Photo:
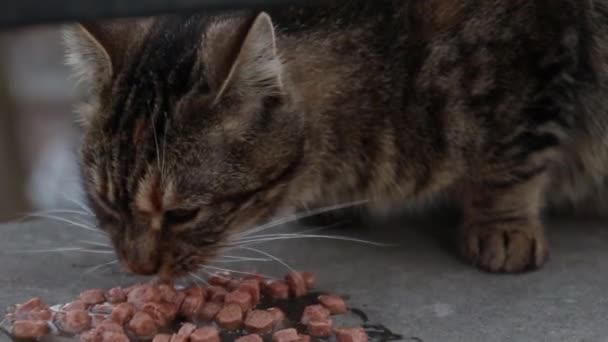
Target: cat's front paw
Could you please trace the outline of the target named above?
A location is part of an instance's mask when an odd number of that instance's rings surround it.
[[[479,267],[490,272],[501,273],[512,273],[525,271],[542,266],[548,254],[547,244],[542,226],[538,225],[520,225],[500,224],[495,226],[464,225],[462,229],[460,240],[460,250],[464,257]]]

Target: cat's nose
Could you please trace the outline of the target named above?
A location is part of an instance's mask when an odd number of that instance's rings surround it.
[[[154,275],[158,273],[159,267],[158,263],[154,262],[127,261],[126,265],[130,271],[136,274],[148,276],[149,275]]]

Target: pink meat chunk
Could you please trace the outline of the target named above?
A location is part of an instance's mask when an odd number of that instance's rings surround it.
[[[306,295],[307,289],[306,283],[304,279],[300,273],[296,272],[293,272],[286,275],[285,278],[286,283],[288,284],[292,294],[297,298]]]
[[[158,291],[160,292],[161,300],[166,302],[175,303],[177,299],[178,294],[174,287],[174,286],[167,284],[160,284],[158,287]]]
[[[100,304],[105,302],[105,291],[100,289],[91,289],[93,290],[88,290],[83,292],[79,295],[79,299],[85,303],[85,304],[90,305]]]
[[[189,342],[190,340],[190,336],[181,334],[177,333],[179,334],[173,334],[170,339],[170,342]]]
[[[190,336],[190,342],[220,342],[220,338],[219,333],[217,329],[213,327],[205,327],[195,330]]]
[[[241,326],[243,322],[243,312],[241,306],[237,304],[226,304],[219,312],[216,317],[216,323],[222,328],[228,330],[238,330]]]
[[[137,286],[130,290],[128,294],[128,302],[134,304],[138,309],[142,307],[146,304],[152,302],[161,302],[161,292],[155,287],[147,284]]]
[[[197,329],[197,326],[191,323],[184,323],[180,329],[179,328],[178,334],[189,336]]]
[[[107,292],[106,297],[107,301],[112,304],[117,304],[125,302],[127,300],[127,296],[125,292],[122,288],[118,287],[116,287],[111,289]]]
[[[334,315],[343,314],[348,311],[345,301],[339,296],[335,295],[322,295],[318,297],[319,302],[327,309],[328,309],[330,313]]]
[[[249,335],[243,336],[235,340],[235,342],[263,342],[263,340],[259,335],[255,334],[251,334]]]
[[[274,319],[273,315],[269,312],[264,310],[255,310],[249,312],[246,317],[244,324],[247,332],[252,333],[264,334],[271,331],[273,327]]]
[[[28,320],[33,319],[31,316],[32,312],[49,310],[49,307],[39,298],[32,298],[26,302],[17,306],[13,314],[15,319],[20,320]]]
[[[128,342],[130,341],[128,337],[124,333],[112,332],[106,332],[102,334],[102,342]]]
[[[277,324],[285,320],[285,314],[281,309],[277,308],[270,308],[266,310],[272,315],[274,324]]]
[[[153,337],[158,331],[158,327],[156,323],[152,317],[148,314],[144,312],[137,312],[128,324],[129,328],[133,333],[139,337]]]
[[[236,289],[243,292],[247,292],[251,295],[252,299],[252,305],[254,306],[258,304],[260,300],[260,283],[255,280],[251,279],[249,280],[245,280],[242,282],[240,284]]]
[[[75,310],[86,310],[91,306],[80,300],[77,300],[67,304],[67,305],[62,309],[66,311]]]
[[[224,288],[219,286],[211,286],[207,288],[207,297],[209,301],[218,302],[223,302],[225,297],[228,291]]]
[[[310,272],[300,272],[300,274],[304,280],[304,281],[308,290],[314,287],[315,281],[315,276]]]
[[[252,306],[252,297],[249,292],[237,290],[229,293],[225,296],[225,304],[238,304],[241,308],[243,312],[248,311]]]
[[[88,311],[84,310],[72,310],[65,312],[61,312],[56,315],[56,321],[58,325],[59,329],[66,333],[71,334],[78,334],[83,332],[91,328],[92,319],[89,315]]]
[[[337,342],[367,342],[368,340],[367,334],[363,328],[340,328],[335,330],[335,334],[336,336]]]
[[[215,274],[214,274],[208,278],[208,283],[211,284],[209,285],[226,287],[233,279],[231,275],[227,273],[217,273]]]
[[[329,337],[332,333],[332,319],[326,319],[324,320],[320,320],[310,321],[307,326],[308,333],[314,337]]]
[[[301,318],[301,324],[306,325],[311,321],[322,321],[328,319],[330,315],[330,313],[327,309],[320,305],[313,305],[306,307]]]
[[[135,306],[131,303],[121,303],[114,308],[111,314],[111,320],[115,322],[120,325],[124,325],[134,317],[136,310]]]
[[[18,320],[13,323],[12,330],[12,334],[16,337],[22,339],[37,339],[41,338],[45,336],[49,333],[49,327],[46,321],[38,321],[22,320]]]
[[[297,330],[292,328],[281,330],[280,330],[274,333],[272,337],[272,342],[289,342],[296,341],[300,338],[299,337]]]
[[[285,300],[289,298],[289,286],[285,282],[279,281],[271,281],[266,284],[265,288],[265,292],[271,299],[276,300]]]
[[[170,342],[171,338],[171,335],[167,334],[157,334],[152,341],[153,342]]]

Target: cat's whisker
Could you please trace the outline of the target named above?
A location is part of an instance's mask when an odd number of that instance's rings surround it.
[[[36,215],[55,214],[71,214],[85,216],[91,216],[93,215],[89,213],[84,211],[67,209],[52,209],[48,210],[39,211],[35,212],[25,213],[22,215],[25,217],[32,215]]]
[[[230,259],[242,261],[259,261],[263,262],[267,261],[271,261],[270,259],[264,258],[247,257],[228,255],[221,255],[220,258]]]
[[[94,272],[98,270],[107,266],[110,266],[118,263],[118,260],[116,259],[114,260],[109,262],[103,263],[99,265],[93,267],[85,271],[83,274],[89,274]]]
[[[274,237],[286,235],[294,235],[298,234],[301,235],[305,235],[326,230],[330,229],[336,226],[343,224],[345,222],[339,222],[330,225],[299,231],[296,233],[284,233],[268,234],[264,234],[242,237],[244,238],[238,238],[231,241],[233,242],[237,242],[254,239],[261,238]]]
[[[105,243],[92,241],[84,240],[79,240],[79,242],[85,244],[93,246],[104,247],[113,247],[109,244],[107,244]]]
[[[326,235],[302,234],[276,234],[275,236],[269,235],[267,237],[247,239],[236,241],[235,246],[248,246],[254,244],[258,244],[273,241],[283,240],[300,239],[318,239],[335,240],[358,243],[379,247],[394,247],[395,245],[383,243],[376,242],[368,240],[361,239],[342,236]]]
[[[271,279],[275,279],[277,278],[272,276],[256,273],[241,271],[224,268],[208,265],[204,265],[203,268],[206,268],[214,270],[219,271],[238,274],[249,275],[256,275],[265,278]],[[213,273],[208,272],[204,270],[205,273],[212,275]]]
[[[258,259],[253,261],[249,260],[215,260],[209,263],[213,264],[215,263],[222,264],[238,263],[251,262],[270,262],[274,260],[268,259]]]
[[[160,158],[160,152],[158,140],[156,125],[155,121],[153,119],[152,124],[153,131],[155,146],[156,152],[157,166],[160,173],[161,171],[162,173]],[[161,176],[162,176],[162,174],[161,172]]]
[[[86,204],[75,199],[64,195],[63,197],[67,200],[73,203],[82,209],[86,212],[93,216],[94,216],[94,213],[92,211]]]
[[[161,177],[164,181],[165,177],[165,171],[166,151],[166,141],[167,133],[169,125],[169,121],[168,119],[167,112],[164,112],[165,122],[163,140],[162,154],[161,173]]]
[[[203,284],[208,285],[210,284],[204,279],[196,275],[195,273],[191,272],[189,274],[195,281],[195,283],[197,279],[199,281]]]
[[[267,252],[262,251],[258,249],[253,248],[244,246],[240,246],[237,248],[250,251],[264,255],[274,260],[282,265],[292,272],[295,272],[295,269],[281,259]]]
[[[29,214],[28,217],[33,218],[43,218],[57,221],[67,223],[75,227],[78,227],[88,231],[94,232],[98,234],[102,235],[105,234],[101,231],[93,227],[87,225],[83,223],[81,223],[74,221],[58,216],[54,215],[40,214]]]
[[[114,250],[104,250],[96,249],[98,250],[76,247],[69,247],[65,248],[45,249],[34,250],[17,251],[12,254],[35,254],[54,253],[75,252],[80,253],[103,254],[114,254]]]
[[[275,220],[244,232],[236,235],[236,236],[240,237],[244,237],[249,236],[253,234],[285,224],[300,220],[306,218],[311,217],[325,213],[330,212],[362,205],[369,202],[367,199],[362,201],[356,201],[337,205],[329,206],[312,210],[302,213],[292,215]]]

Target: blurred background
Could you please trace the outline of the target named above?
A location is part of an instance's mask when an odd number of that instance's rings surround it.
[[[75,121],[74,107],[78,94],[68,68],[63,64],[64,54],[60,25],[54,26],[31,27],[0,32],[0,221],[6,221],[21,217],[27,212],[59,208],[63,209],[77,207],[76,203],[81,202],[81,195],[77,163],[77,148],[80,130]]]

